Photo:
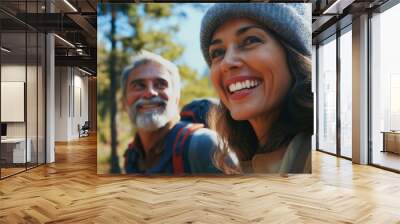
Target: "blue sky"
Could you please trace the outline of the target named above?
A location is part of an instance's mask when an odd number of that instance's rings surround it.
[[[180,28],[178,33],[173,39],[184,46],[185,50],[181,59],[177,61],[178,64],[182,63],[188,65],[202,75],[206,73],[207,69],[207,65],[203,58],[200,48],[200,28],[201,20],[207,8],[213,5],[209,3],[205,4],[201,4],[204,6],[204,10],[197,9],[193,8],[192,3],[181,3],[180,8],[182,10],[186,13],[186,19],[179,18],[179,22],[176,17],[165,21],[160,21],[159,24],[155,25],[151,28],[156,28],[157,25],[161,27],[169,23],[178,24]],[[109,22],[110,18],[104,18],[98,17],[98,39],[99,43],[105,44],[105,47],[109,49],[111,45],[105,39],[105,35],[110,29]],[[127,23],[127,18],[119,17],[117,23],[117,31],[120,36],[128,36],[133,31],[128,28]]]

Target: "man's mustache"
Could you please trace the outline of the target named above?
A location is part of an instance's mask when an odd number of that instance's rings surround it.
[[[141,98],[135,102],[132,106],[132,107],[136,112],[140,107],[144,106],[149,105],[154,105],[161,106],[165,107],[167,103],[167,101],[158,96],[148,99],[145,99]]]

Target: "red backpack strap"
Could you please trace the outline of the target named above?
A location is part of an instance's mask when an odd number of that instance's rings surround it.
[[[172,155],[173,168],[174,174],[183,174],[184,172],[184,160],[183,155],[184,145],[189,136],[193,133],[193,132],[205,126],[202,124],[190,124],[188,125],[183,127],[179,130],[177,135],[176,136],[173,146],[173,157]]]
[[[180,114],[181,118],[186,118],[191,119],[191,120],[196,122],[196,117],[193,111],[182,111]]]

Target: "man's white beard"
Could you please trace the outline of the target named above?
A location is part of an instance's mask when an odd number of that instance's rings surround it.
[[[138,130],[149,131],[155,131],[165,126],[172,118],[174,113],[178,113],[176,109],[173,109],[173,105],[164,100],[157,96],[157,97],[150,99],[151,100],[139,99],[136,103],[132,104],[128,111],[129,111],[129,116],[133,125],[135,125]],[[164,106],[156,108],[143,112],[139,112],[137,109],[139,105],[146,104],[155,104],[163,102]]]
[[[136,116],[136,125],[137,129],[143,130],[146,131],[154,131],[163,127],[167,124],[169,119],[165,112],[167,111],[165,109],[161,111],[160,111],[156,109],[150,112],[140,113]]]

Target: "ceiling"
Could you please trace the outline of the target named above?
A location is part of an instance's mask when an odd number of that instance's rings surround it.
[[[28,58],[35,53],[37,44],[29,44],[25,53],[25,35],[18,35],[18,33],[28,31],[28,42],[34,37],[29,32],[51,32],[57,34],[55,38],[55,60],[56,66],[76,66],[85,70],[94,75],[96,74],[97,58],[97,42],[96,38],[97,32],[97,12],[96,8],[97,4],[97,0],[0,0],[0,16],[3,44],[7,41],[7,48],[14,50],[10,54],[10,60],[19,56],[28,54]]]
[[[312,2],[312,28],[313,44],[318,43],[323,40],[335,33],[339,30],[351,24],[353,17],[356,17],[365,12],[374,10],[388,1],[389,0],[312,0],[307,2]]]
[[[14,33],[5,35],[10,41],[15,43],[11,47],[18,48],[18,45],[24,46],[25,39],[21,40],[14,34],[28,29],[28,31],[53,32],[60,36],[55,38],[55,43],[56,65],[61,66],[78,66],[96,75],[97,43],[96,39],[97,31],[97,0],[0,0],[0,16],[1,28],[3,33]],[[314,44],[335,33],[337,29],[345,26],[351,23],[353,17],[367,10],[373,10],[389,0],[305,0],[301,1],[291,0],[270,0],[266,2],[298,2],[312,3],[312,31]],[[111,0],[107,1],[99,0],[99,2],[135,2],[126,0]],[[28,45],[27,53],[33,52],[34,43]],[[162,2],[162,0],[155,0],[150,2]],[[256,2],[265,2],[261,0],[256,0]]]
[[[312,3],[312,26],[313,42],[314,44],[335,32],[338,27],[340,29],[352,23],[351,22],[353,17],[368,10],[373,10],[376,8],[389,1],[390,0],[235,0],[235,2],[268,2],[291,3]],[[136,2],[136,0],[99,0],[99,2],[118,3],[129,3]],[[142,2],[170,2],[170,0],[139,0]],[[233,0],[204,0],[200,2],[229,2]],[[189,0],[189,2],[196,2],[195,0]],[[183,0],[181,2],[188,2]]]

